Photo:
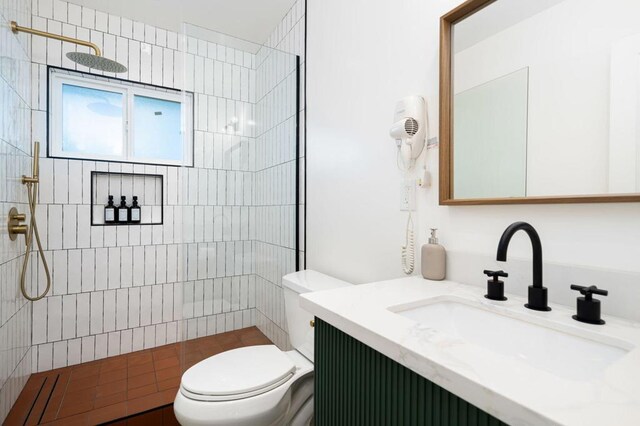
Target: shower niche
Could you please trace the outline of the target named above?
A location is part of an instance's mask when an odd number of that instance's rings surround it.
[[[123,173],[115,172],[92,171],[91,176],[91,226],[98,226],[158,225],[163,225],[164,186],[163,175],[157,174]],[[135,196],[139,209],[139,221],[118,221],[118,208],[121,203],[121,197],[125,197],[126,206],[131,208]],[[109,204],[109,196],[113,196],[113,205],[115,207],[114,222],[105,222],[105,207]]]

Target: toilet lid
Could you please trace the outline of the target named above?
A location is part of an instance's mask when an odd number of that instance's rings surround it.
[[[215,355],[200,362],[187,370],[183,375],[181,384],[182,388],[190,393],[206,396],[230,396],[251,393],[267,388],[292,376],[296,368],[292,360],[274,345],[262,345],[241,348],[228,351]]]

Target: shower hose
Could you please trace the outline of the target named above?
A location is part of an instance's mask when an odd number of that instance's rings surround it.
[[[30,225],[27,232],[26,239],[26,251],[24,259],[20,281],[20,288],[23,296],[30,301],[37,301],[45,297],[49,291],[51,286],[51,277],[40,239],[35,214],[35,205],[37,197],[37,183],[29,182],[25,182],[27,189],[30,213]],[[37,296],[31,296],[27,293],[26,282],[27,269],[32,248],[34,233],[38,249],[44,268],[47,283],[46,288],[43,293]]]

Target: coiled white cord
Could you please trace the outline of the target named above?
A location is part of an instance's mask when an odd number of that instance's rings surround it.
[[[405,274],[409,275],[413,273],[415,265],[415,249],[414,236],[413,223],[411,211],[409,211],[406,230],[406,242],[401,251],[402,264],[403,268]]]

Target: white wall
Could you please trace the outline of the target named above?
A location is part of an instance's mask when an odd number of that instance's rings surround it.
[[[395,145],[388,136],[395,101],[409,94],[423,94],[427,100],[431,127],[429,137],[438,136],[438,90],[439,17],[462,2],[455,0],[367,0],[308,0],[308,89],[307,200],[308,204],[307,241],[307,267],[358,283],[403,276],[400,264],[400,247],[403,243],[406,214],[399,211],[400,174],[395,165]],[[433,176],[433,187],[419,195],[419,245],[426,241],[428,227],[439,227],[441,241],[453,258],[458,253],[471,253],[493,259],[498,240],[505,227],[515,220],[529,220],[539,231],[543,244],[545,262],[634,272],[637,290],[640,286],[640,204],[444,207],[438,206],[437,149],[428,152],[428,164]],[[530,246],[524,234],[514,237],[509,256],[531,258]],[[468,274],[467,264],[458,262],[449,275]],[[477,270],[468,280],[484,286],[483,271]],[[563,288],[563,297],[568,297],[569,276],[557,277]],[[525,290],[526,285],[513,279],[509,287]],[[615,282],[613,276],[610,282],[590,282],[605,288]],[[560,292],[549,284],[551,300]],[[624,301],[617,291],[609,296]]]

